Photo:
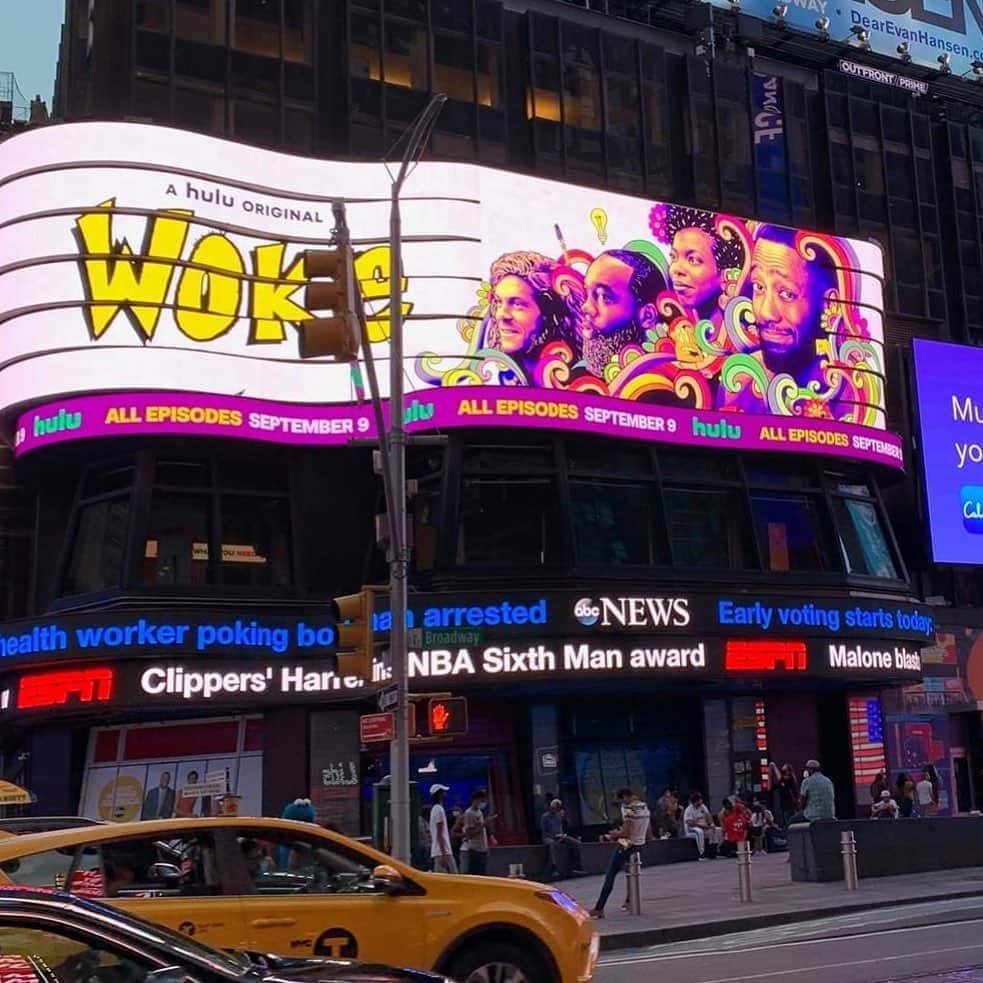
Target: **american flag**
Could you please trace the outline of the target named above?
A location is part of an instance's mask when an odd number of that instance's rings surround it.
[[[849,698],[849,708],[851,741],[855,782],[871,781],[879,771],[886,769],[886,761],[884,743],[883,718],[878,698]]]

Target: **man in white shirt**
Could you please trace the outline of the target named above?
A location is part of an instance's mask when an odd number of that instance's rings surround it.
[[[449,791],[448,787],[438,783],[430,785],[430,794],[432,801],[429,824],[430,828],[432,868],[434,872],[457,873],[457,867],[452,853],[449,828],[446,813],[443,804],[445,794]]]
[[[931,816],[936,811],[935,790],[931,781],[927,773],[923,773],[922,778],[916,785],[915,796],[919,814],[923,817]]]
[[[886,789],[880,793],[880,797],[873,803],[871,813],[873,819],[898,819],[899,808],[897,803],[892,796],[890,791]]]
[[[690,798],[690,803],[685,810],[683,816],[683,824],[686,836],[696,840],[699,858],[703,858],[705,854],[707,845],[712,845],[718,842],[717,829],[714,825],[713,818],[700,793],[693,793]]]
[[[598,901],[590,913],[592,917],[599,918],[605,917],[604,909],[618,873],[626,864],[631,855],[638,852],[648,839],[652,838],[651,827],[651,815],[647,804],[629,788],[623,788],[618,791],[618,799],[621,803],[622,819],[621,827],[601,836],[600,841],[605,842],[617,841],[617,847],[610,861]]]

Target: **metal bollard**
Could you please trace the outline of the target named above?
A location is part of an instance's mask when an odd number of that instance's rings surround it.
[[[633,851],[629,857],[626,873],[630,915],[641,915],[641,900],[640,879],[642,863],[639,851]]]
[[[737,846],[737,864],[738,868],[740,900],[743,904],[752,902],[750,867],[751,861],[750,844],[746,841],[738,841]]]
[[[524,865],[521,863],[510,863],[509,868],[508,877],[511,879],[525,879],[524,869]]]
[[[845,887],[849,891],[856,891],[858,887],[858,880],[855,836],[853,831],[844,831],[841,835],[841,849]]]

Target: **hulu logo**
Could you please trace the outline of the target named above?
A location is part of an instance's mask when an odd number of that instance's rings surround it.
[[[694,436],[718,439],[735,440],[740,439],[742,430],[741,425],[733,425],[722,419],[715,423],[708,423],[693,417],[692,424],[692,432]]]
[[[33,420],[33,432],[36,437],[44,436],[71,430],[76,430],[80,428],[82,420],[82,412],[78,411],[70,413],[63,407],[53,416],[47,417],[35,416]]]
[[[404,422],[406,424],[429,421],[434,417],[435,411],[434,403],[422,403],[414,398],[410,406],[405,409]]]

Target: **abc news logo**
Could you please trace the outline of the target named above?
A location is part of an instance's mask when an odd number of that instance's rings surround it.
[[[654,628],[665,627],[686,628],[690,623],[689,599],[674,597],[629,597],[601,597],[596,601],[591,598],[582,598],[574,604],[573,613],[578,622],[586,627],[603,626]]]

